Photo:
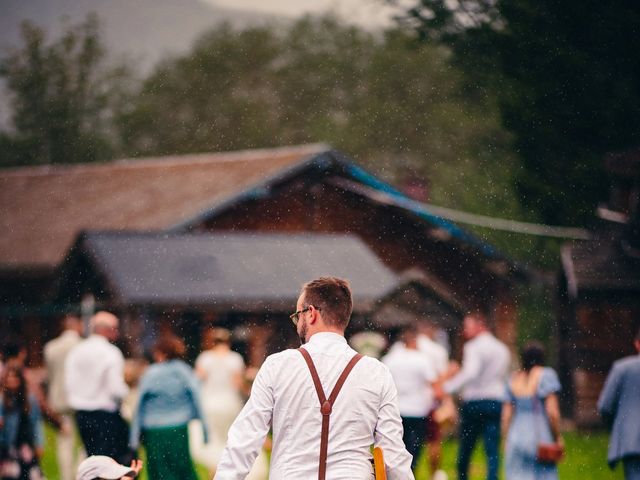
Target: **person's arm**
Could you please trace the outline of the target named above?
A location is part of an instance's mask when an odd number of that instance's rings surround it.
[[[138,399],[136,407],[135,407],[130,428],[129,437],[129,447],[135,451],[138,449],[140,441],[142,420],[145,413],[146,401],[148,389],[148,374],[143,374],[138,387]]]
[[[511,401],[508,401],[503,403],[501,418],[501,426],[502,438],[506,438],[509,428],[513,415],[513,405]]]
[[[385,376],[383,382],[378,418],[374,435],[374,444],[382,449],[387,469],[387,480],[413,480],[414,478],[411,468],[412,457],[406,449],[403,440],[403,428],[397,404],[397,391],[391,375],[385,366]]]
[[[621,384],[621,377],[615,363],[606,380],[598,401],[597,407],[600,414],[610,427],[617,412],[617,407],[619,396],[619,392]]]
[[[203,431],[203,440],[205,444],[208,443],[208,436],[209,434],[207,424],[201,402],[200,395],[200,386],[198,378],[196,376],[187,365],[184,365],[184,370],[187,393],[191,400],[195,413],[195,419],[199,420]]]
[[[206,359],[206,352],[202,352],[196,359],[194,369],[196,377],[201,381],[205,380],[207,376]]]
[[[443,389],[446,394],[451,394],[457,392],[461,389],[472,379],[478,376],[480,372],[482,364],[481,359],[476,349],[473,344],[468,343],[464,346],[463,353],[463,360],[461,369],[449,380],[443,384]]]
[[[558,394],[552,393],[546,397],[544,404],[553,437],[558,444],[563,444],[560,427],[560,420],[561,418],[558,397]]]
[[[258,373],[253,384],[249,399],[229,430],[227,443],[218,464],[214,480],[241,480],[246,478],[265,440],[271,425],[274,403],[271,374],[272,363],[267,359]]]
[[[106,387],[111,397],[117,401],[121,401],[129,392],[129,388],[124,379],[124,358],[119,351],[117,352],[113,352],[113,357],[112,362],[109,366],[106,373]]]

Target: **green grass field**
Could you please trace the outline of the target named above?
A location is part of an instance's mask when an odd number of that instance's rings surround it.
[[[623,480],[621,465],[613,473],[606,464],[606,455],[608,436],[603,432],[592,433],[586,432],[575,433],[571,432],[565,434],[567,456],[560,466],[560,480]],[[41,463],[46,477],[50,480],[59,480],[58,472],[55,457],[55,432],[50,428],[46,429],[46,438],[45,453]],[[457,449],[457,442],[453,440],[448,440],[444,443],[443,454],[443,468],[449,475],[450,479],[455,479],[455,461]],[[484,480],[485,466],[481,444],[479,444],[474,453],[471,475],[472,480]],[[416,480],[429,480],[426,458],[421,457],[416,474]],[[200,480],[210,480],[205,468],[198,466],[197,470]],[[148,480],[143,468],[142,480]]]

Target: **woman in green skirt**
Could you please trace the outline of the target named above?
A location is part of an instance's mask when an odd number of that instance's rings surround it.
[[[191,368],[181,359],[185,352],[184,342],[174,336],[164,336],[153,346],[152,353],[155,364],[147,369],[139,383],[139,401],[131,427],[130,446],[136,450],[141,440],[147,452],[147,467],[148,475],[151,480],[196,480],[196,473],[189,453],[188,424],[192,419],[199,419],[203,425],[205,440],[207,435],[198,392],[199,387],[198,382]]]

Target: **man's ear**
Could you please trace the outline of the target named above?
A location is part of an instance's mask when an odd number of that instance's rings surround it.
[[[313,325],[314,324],[319,320],[320,313],[314,306],[311,311],[311,316],[310,321],[309,323]]]

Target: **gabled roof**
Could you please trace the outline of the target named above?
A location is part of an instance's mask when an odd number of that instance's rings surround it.
[[[358,311],[369,310],[377,300],[396,287],[398,279],[369,249],[358,237],[351,235],[325,234],[275,234],[253,233],[186,234],[107,232],[85,233],[79,237],[65,267],[58,297],[62,299],[67,291],[78,295],[78,283],[90,276],[102,278],[104,293],[115,305],[208,307],[225,311],[254,312],[289,312],[294,308],[302,283],[320,276],[331,275],[350,280],[354,295],[354,308]]]
[[[302,163],[308,158],[329,149],[325,144],[313,144],[301,146],[222,153],[212,153],[114,161],[109,163],[0,169],[0,267],[31,266],[53,267],[59,263],[81,230],[129,229],[134,230],[164,230],[191,220],[203,212],[267,180],[278,172]]]
[[[325,173],[339,173],[326,181],[343,182],[337,186],[372,201],[398,209],[441,232],[440,237],[453,239],[456,243],[512,270],[522,269],[491,246],[455,224],[429,212],[427,208],[363,169],[344,155],[323,144],[313,144],[295,147],[116,161],[107,164],[24,168],[0,171],[0,227],[5,233],[0,239],[0,267],[43,266],[51,268],[59,263],[79,232],[83,230],[149,230],[183,232],[196,228],[207,220],[246,200],[268,196],[271,190],[305,172],[316,171],[321,182]],[[490,268],[504,269],[487,263]]]

